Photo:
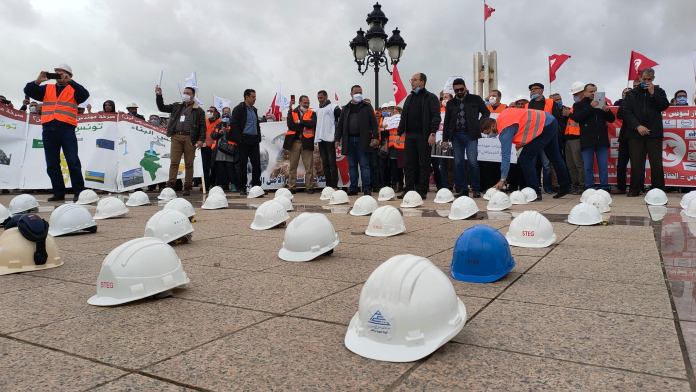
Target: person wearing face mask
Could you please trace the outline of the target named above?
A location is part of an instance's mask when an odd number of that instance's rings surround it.
[[[544,96],[544,84],[537,82],[529,85],[528,87],[530,94],[530,101],[523,107],[530,109],[541,110],[554,116],[560,124],[562,116],[562,108],[555,104],[553,100]],[[544,191],[548,194],[553,193],[552,182],[552,168],[549,159],[542,150],[537,166],[541,177],[543,174],[543,183]]]
[[[317,121],[315,139],[318,145],[326,186],[336,189],[338,185],[338,174],[336,162],[335,134],[336,130],[336,125],[341,113],[341,109],[339,105],[331,102],[328,98],[328,93],[324,90],[320,90],[317,94],[317,98],[319,103],[319,107],[316,111]]]
[[[675,92],[673,100],[674,100],[673,106],[688,106],[688,99],[687,92],[684,90],[679,90]]]
[[[426,89],[427,77],[424,73],[415,73],[410,80],[412,91],[407,97],[404,103],[398,130],[398,134],[406,136],[405,149],[405,183],[404,190],[397,198],[403,198],[408,191],[415,190],[425,199],[429,190],[429,181],[431,169],[431,162],[430,158],[431,148],[435,143],[436,139],[435,134],[439,127],[441,118],[439,101],[437,96]]]
[[[210,106],[206,112],[206,118],[205,122],[206,128],[205,142],[201,148],[201,156],[203,167],[203,176],[206,187],[208,189],[215,185],[214,180],[216,177],[214,172],[215,168],[213,153],[213,149],[215,144],[215,141],[212,136],[212,132],[216,129],[221,120],[219,112],[215,106]]]
[[[138,113],[138,105],[135,103],[130,103],[126,108],[129,114],[144,121],[146,121],[145,120],[144,116]]]
[[[618,107],[616,117],[622,121],[621,129],[619,130],[618,141],[619,145],[618,150],[618,156],[616,166],[617,184],[616,188],[611,191],[612,194],[626,194],[627,174],[627,166],[630,158],[629,153],[626,125],[623,114],[623,104],[627,94],[632,88],[625,88],[622,92],[622,98],[613,103]],[[634,87],[640,83],[640,80],[634,80]]]
[[[206,135],[205,113],[195,101],[195,89],[191,87],[185,87],[182,96],[182,101],[167,105],[164,104],[161,87],[155,86],[157,108],[161,112],[172,113],[167,128],[167,136],[171,138],[170,153],[170,166],[167,186],[173,188],[175,186],[180,162],[183,154],[185,165],[185,177],[183,187],[183,195],[187,197],[191,193],[193,178],[193,166],[195,155],[195,149],[203,146]]]
[[[454,98],[448,102],[445,113],[443,141],[445,145],[452,143],[454,151],[455,196],[469,195],[469,189],[467,175],[471,181],[471,187],[474,199],[480,197],[480,170],[477,158],[478,154],[478,140],[481,136],[480,120],[490,117],[490,113],[484,101],[480,96],[469,93],[463,79],[458,78],[453,81]]]
[[[105,100],[103,104],[103,109],[101,113],[115,113],[115,104],[113,100]]]
[[[491,114],[491,117],[495,117],[509,106],[505,104],[501,103],[502,95],[500,91],[496,89],[491,91],[488,98],[486,103],[488,109]]]
[[[89,92],[81,85],[74,81],[71,67],[63,64],[53,69],[58,77],[55,84],[41,85],[49,79],[46,71],[41,71],[36,80],[28,82],[24,89],[24,94],[31,99],[43,102],[43,107],[41,112],[42,136],[47,169],[47,173],[51,181],[53,194],[47,201],[65,201],[65,184],[62,176],[60,153],[62,149],[69,169],[74,201],[77,201],[79,193],[84,189],[84,182],[78,152],[78,146],[75,131],[77,124],[77,106],[89,99]]]
[[[580,140],[582,151],[582,157],[584,168],[584,185],[585,189],[595,188],[593,166],[596,158],[599,174],[600,188],[609,191],[608,178],[608,164],[609,144],[608,129],[607,124],[613,122],[615,118],[614,114],[609,110],[609,106],[605,104],[602,108],[598,108],[599,104],[595,99],[595,95],[597,88],[595,84],[589,83],[584,86],[582,99],[573,105],[573,111],[571,118],[580,125]]]
[[[640,72],[640,85],[628,92],[623,103],[623,115],[626,126],[631,168],[631,181],[630,190],[627,196],[636,197],[644,190],[645,168],[645,159],[647,154],[650,163],[651,173],[651,187],[664,189],[664,175],[662,157],[662,147],[663,131],[662,112],[670,105],[664,90],[653,83],[656,72],[651,68],[646,68]]]
[[[310,107],[310,102],[308,96],[304,95],[299,97],[299,106],[293,110],[294,101],[290,100],[290,106],[287,117],[287,122],[288,130],[285,136],[283,147],[288,152],[289,160],[289,175],[287,181],[287,187],[292,194],[296,193],[297,170],[301,157],[305,172],[304,181],[307,193],[311,194],[314,193],[315,183],[313,165],[313,156],[316,124],[317,122],[317,115]]]
[[[358,191],[358,184],[362,182],[362,189],[365,195],[372,195],[371,185],[370,156],[374,148],[379,146],[378,135],[378,125],[372,106],[364,101],[361,86],[355,84],[351,89],[351,101],[343,107],[336,128],[335,140],[339,143],[343,155],[348,157],[350,185],[348,195],[356,195]]]
[[[584,189],[584,169],[582,157],[582,150],[580,138],[581,130],[580,124],[574,120],[572,116],[573,112],[573,108],[569,108],[567,112],[568,118],[563,133],[565,141],[564,150],[565,148],[565,160],[569,173],[571,185],[571,193],[576,194],[580,194]],[[572,83],[570,91],[575,103],[580,102],[584,95],[585,83],[579,81]]]

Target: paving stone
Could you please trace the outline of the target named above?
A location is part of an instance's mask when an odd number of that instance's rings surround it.
[[[269,250],[237,249],[228,248],[229,251],[218,249],[217,253],[196,257],[191,257],[184,260],[185,264],[195,264],[216,267],[227,268],[251,271],[259,271],[270,268],[280,266],[285,262],[279,259],[277,255],[278,250]]]
[[[137,374],[130,374],[126,376],[113,381],[90,390],[92,392],[113,392],[136,391],[150,391],[173,392],[181,392],[194,391],[194,390],[148,377]]]
[[[32,276],[26,273],[20,274],[13,274],[0,276],[0,294],[3,294],[15,291],[24,290],[30,290],[34,288],[61,283],[58,281]]]
[[[358,283],[365,282],[370,275],[382,262],[378,260],[367,260],[336,257],[322,257],[309,263],[295,263],[285,262],[280,266],[267,269],[263,272],[285,275],[291,275],[322,279],[326,279]]]
[[[664,286],[664,280],[660,264],[653,261],[638,260],[627,258],[617,258],[610,261],[604,260],[588,260],[571,257],[548,255],[526,273],[573,278],[577,278],[615,282],[660,285]]]

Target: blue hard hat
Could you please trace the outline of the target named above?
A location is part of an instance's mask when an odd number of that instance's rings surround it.
[[[476,225],[464,231],[459,237],[455,243],[450,271],[453,278],[460,281],[476,283],[488,283],[497,281],[507,275],[515,267],[515,262],[512,257],[509,245],[504,235],[492,227],[484,225]]]

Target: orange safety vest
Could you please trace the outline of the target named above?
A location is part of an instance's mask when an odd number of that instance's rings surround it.
[[[566,127],[564,131],[564,135],[575,136],[579,136],[580,134],[580,125],[575,121],[571,118],[569,117],[567,121]],[[572,107],[570,110],[571,114],[573,113]]]
[[[517,132],[513,138],[513,143],[519,146],[523,146],[527,144],[542,133],[547,114],[542,111],[530,109],[509,108],[499,114],[497,121],[497,127],[500,133],[509,126],[517,124],[518,128]]]
[[[303,130],[302,137],[308,139],[314,138],[315,134],[315,129],[305,127]],[[308,109],[303,116],[303,120],[307,121],[311,120],[313,113],[312,109]],[[292,112],[293,120],[295,123],[299,122],[299,117],[298,112],[293,110]],[[291,136],[297,133],[293,130],[288,130],[285,136]]]
[[[405,135],[398,136],[398,128],[388,129],[389,135],[388,144],[388,148],[394,148],[398,150],[405,150]]]
[[[552,114],[552,110],[554,106],[555,102],[551,99],[547,98],[546,97],[543,111],[547,113]],[[529,104],[525,104],[524,108],[527,109]]]
[[[220,118],[216,120],[212,121],[212,122],[207,119],[206,120],[206,131],[205,142],[206,146],[211,148],[215,148],[216,141],[211,137],[211,133],[215,130],[217,125],[222,122]]]
[[[506,104],[499,104],[497,108],[493,108],[491,105],[487,105],[488,109],[490,112],[491,113],[500,113],[508,107]]]
[[[78,105],[74,97],[75,90],[72,86],[66,85],[61,92],[60,96],[55,95],[57,90],[55,84],[47,84],[43,100],[41,115],[41,123],[45,124],[51,121],[55,120],[75,126],[77,126],[77,111]]]

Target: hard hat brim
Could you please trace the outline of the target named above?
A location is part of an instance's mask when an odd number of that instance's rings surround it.
[[[284,247],[280,249],[278,253],[278,257],[285,261],[294,262],[305,262],[310,261],[332,250],[340,243],[339,239],[337,234],[335,241],[331,244],[327,246],[316,251],[297,252],[288,250]]]
[[[271,229],[276,227],[285,222],[289,219],[289,216],[281,222],[269,225],[259,225],[254,222],[253,222],[249,225],[250,229],[259,231]]]
[[[367,229],[366,229],[364,233],[369,236],[374,237],[386,237],[395,236],[405,232],[405,227],[402,227],[398,232],[392,233],[383,233]]]
[[[121,217],[127,214],[128,210],[114,214],[95,214],[93,218],[93,219],[97,220],[101,220],[115,218]]]
[[[454,197],[452,197],[445,200],[440,200],[436,199],[435,198],[434,203],[441,204],[446,204],[451,202],[455,200]]]
[[[578,222],[573,219],[570,218],[570,216],[567,220],[568,223],[571,224],[581,226],[591,226],[599,224],[602,222],[602,219],[599,220],[595,222],[586,222],[584,223]]]
[[[49,264],[48,260],[47,263],[42,265],[36,265],[34,264],[22,266],[21,268],[9,268],[5,266],[0,267],[0,276],[18,273],[30,272],[44,270],[59,267],[64,264],[62,257],[58,257],[58,262],[56,263]]]
[[[378,197],[378,201],[382,202],[383,201],[389,201],[394,200],[395,196],[394,195],[387,198],[388,197]]]
[[[476,215],[479,211],[476,211],[465,217],[454,217],[453,214],[449,214],[448,217],[448,219],[453,220],[464,220]]]
[[[556,242],[557,238],[555,232],[552,237],[548,240],[543,243],[525,243],[517,240],[507,235],[506,236],[509,245],[517,247],[528,248],[545,248],[550,246]]]
[[[503,278],[511,272],[514,268],[516,264],[514,258],[511,258],[512,263],[508,269],[499,273],[494,274],[490,275],[472,275],[462,274],[455,272],[450,266],[450,273],[453,279],[464,282],[473,283],[490,283],[495,282]]]
[[[372,214],[372,212],[356,212],[354,208],[349,211],[349,213],[350,215],[355,216],[367,216]]]

